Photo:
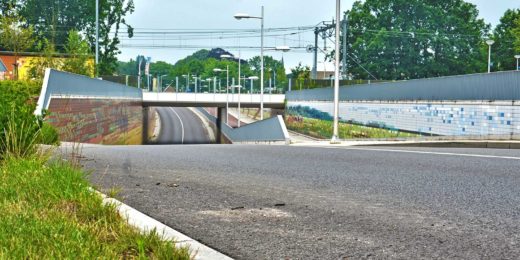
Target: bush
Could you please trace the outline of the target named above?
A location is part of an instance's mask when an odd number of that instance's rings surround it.
[[[49,124],[44,122],[40,131],[40,138],[37,142],[41,144],[52,145],[59,145],[59,135],[57,131],[54,127]]]
[[[32,154],[35,150],[36,143],[47,143],[54,144],[57,140],[57,134],[53,131],[51,126],[46,126],[43,122],[43,117],[38,117],[34,116],[37,97],[40,91],[40,87],[38,83],[34,82],[10,81],[0,81],[0,158],[7,156],[23,157]]]

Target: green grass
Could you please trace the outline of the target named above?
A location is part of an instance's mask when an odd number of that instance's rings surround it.
[[[83,172],[61,161],[48,163],[41,159],[29,158],[10,158],[0,163],[0,259],[78,259],[179,259],[190,259],[189,251],[185,248],[177,249],[171,241],[164,241],[156,233],[143,234],[128,225],[126,221],[120,217],[113,206],[103,205],[101,197],[87,189],[91,186],[86,180]]]
[[[370,127],[361,126],[344,123],[339,123],[339,139],[349,139],[372,138],[376,139],[393,138],[403,138],[418,137],[419,135],[415,134]],[[327,139],[332,137],[333,126],[333,122],[324,120],[305,118],[299,118],[302,120],[298,120],[294,117],[287,117],[286,124],[288,129],[297,132],[317,138]]]

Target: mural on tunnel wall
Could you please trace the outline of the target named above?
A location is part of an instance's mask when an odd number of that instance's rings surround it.
[[[374,127],[420,133],[424,135],[465,136],[491,136],[506,139],[520,139],[520,106],[513,101],[508,102],[504,101],[484,102],[480,101],[464,102],[428,102],[424,101],[410,102],[369,102],[340,102],[340,121]],[[330,121],[333,119],[333,103],[325,101],[288,101],[287,106],[288,114],[304,117]]]
[[[60,134],[60,140],[64,141],[73,142],[104,144],[143,144],[143,137],[142,133],[143,129],[143,110],[141,101],[119,99],[121,100],[94,98],[87,99],[59,98],[52,98],[48,109],[50,113],[46,120],[58,129]]]

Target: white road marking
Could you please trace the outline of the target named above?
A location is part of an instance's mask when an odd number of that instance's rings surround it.
[[[184,140],[185,132],[183,123],[180,117],[176,111],[175,112],[174,108],[171,108],[170,106],[170,108],[175,114],[178,118],[181,124],[182,133],[181,144],[185,143],[184,142]]]
[[[354,150],[369,151],[388,152],[407,153],[426,154],[441,155],[454,156],[471,157],[486,158],[501,159],[516,160],[520,160],[520,157],[500,156],[489,155],[475,154],[450,153],[446,152],[431,152],[425,151],[403,150],[384,149],[372,148],[365,148],[343,147],[323,147],[321,148],[333,149]]]

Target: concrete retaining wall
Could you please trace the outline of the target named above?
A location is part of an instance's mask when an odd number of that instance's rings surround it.
[[[40,114],[46,110],[50,113],[46,120],[58,129],[61,141],[103,144],[143,144],[143,118],[142,95],[140,90],[112,83],[73,74],[51,70],[47,70],[42,90],[35,113]]]
[[[426,135],[461,136],[500,139],[520,139],[520,72],[499,72],[501,73],[480,74],[416,80],[344,87],[340,91],[340,121],[351,122],[358,124],[384,128],[421,133]],[[287,94],[287,109],[289,113],[326,120],[331,120],[333,115],[333,89],[329,88],[301,91],[292,91]]]
[[[459,136],[484,136],[502,139],[520,139],[520,103],[495,101],[491,102],[419,102],[406,102],[340,102],[340,121],[351,122],[358,124],[414,132],[430,135]],[[288,110],[293,114],[312,114],[312,110],[326,113],[331,118],[333,114],[333,102],[288,102]]]

